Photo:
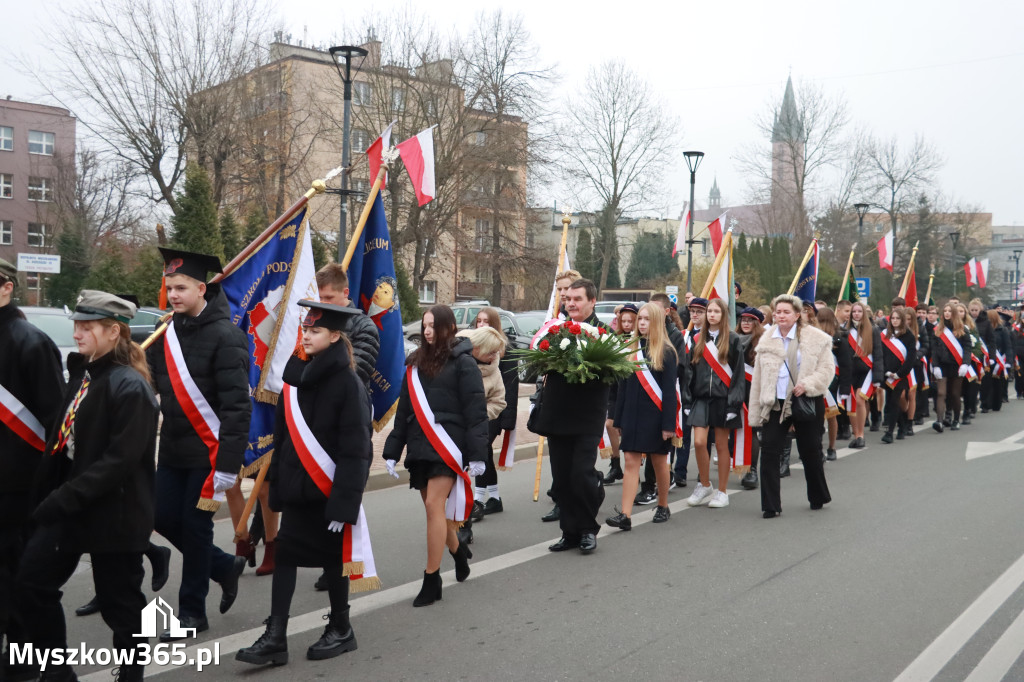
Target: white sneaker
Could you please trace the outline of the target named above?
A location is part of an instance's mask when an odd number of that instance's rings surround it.
[[[710,499],[707,505],[711,508],[721,508],[729,506],[729,497],[727,493],[724,493],[719,490],[715,490]]]
[[[696,506],[708,504],[708,500],[712,493],[712,488],[703,486],[702,484],[698,482],[693,492],[689,498],[687,498],[687,504],[690,506]]]

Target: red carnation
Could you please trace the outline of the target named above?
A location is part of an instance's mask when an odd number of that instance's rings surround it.
[[[550,345],[549,341],[545,339],[540,342],[539,347],[540,351],[546,351],[549,349]]]
[[[561,326],[558,324],[554,324],[549,328],[547,333],[551,335],[558,335],[561,330]]]
[[[578,335],[581,333],[582,329],[580,325],[576,323],[572,323],[569,327],[569,331],[574,335]]]

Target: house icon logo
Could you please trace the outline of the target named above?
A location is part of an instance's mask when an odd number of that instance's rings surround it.
[[[156,597],[144,608],[141,615],[142,627],[142,632],[132,636],[137,637],[156,637],[164,630],[168,630],[171,637],[182,638],[196,636],[196,628],[182,628],[178,619],[174,614],[173,610],[167,602],[160,597]]]

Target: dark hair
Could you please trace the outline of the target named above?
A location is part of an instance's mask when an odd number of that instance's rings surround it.
[[[316,274],[316,281],[319,288],[328,286],[340,293],[349,285],[348,277],[344,268],[339,263],[330,263],[319,270]]]
[[[439,373],[447,361],[454,343],[457,330],[456,320],[452,309],[445,305],[435,305],[425,312],[423,318],[428,313],[432,314],[434,321],[434,343],[428,344],[423,334],[423,322],[421,317],[421,346],[409,358],[410,363],[418,368],[420,372],[429,377],[434,377]]]
[[[904,307],[906,304],[905,298],[898,296],[892,299],[890,306],[893,307]]]
[[[581,278],[576,280],[570,285],[569,289],[584,289],[587,300],[595,301],[597,297],[597,288],[593,281],[585,278]]]
[[[651,295],[650,301],[660,303],[665,309],[670,308],[671,304],[671,300],[668,295],[669,294],[659,292]]]

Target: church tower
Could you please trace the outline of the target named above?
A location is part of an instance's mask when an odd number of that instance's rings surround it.
[[[717,183],[717,176],[715,176],[714,182],[709,194],[709,210],[716,210],[720,211],[721,207],[721,193]]]
[[[801,188],[798,183],[802,181],[806,138],[802,120],[797,107],[791,75],[787,82],[781,107],[775,118],[772,134],[772,175],[771,202],[774,207],[781,208],[792,204],[798,199]]]

